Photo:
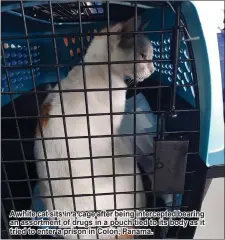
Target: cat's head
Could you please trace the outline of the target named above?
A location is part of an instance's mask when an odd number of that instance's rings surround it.
[[[136,34],[136,49],[135,46],[134,34],[127,34],[124,32],[135,31],[134,23],[134,19],[132,17],[130,20],[115,25],[115,26],[111,27],[110,31],[115,32],[123,32],[125,34],[112,36],[111,39],[110,46],[112,51],[111,55],[112,61],[127,61],[134,60],[134,52],[135,50],[136,60],[152,60],[153,56],[153,48],[151,43],[149,39],[145,35],[141,34]],[[150,76],[154,71],[154,66],[152,62],[144,62],[140,63],[136,63],[136,81],[142,81]],[[129,77],[134,78],[134,63],[125,63],[122,68],[125,76]],[[137,22],[137,29],[141,31],[141,19],[142,18],[138,17]]]
[[[111,61],[134,61],[134,50],[135,48],[136,60],[152,60],[153,56],[153,49],[152,45],[150,41],[147,37],[142,34],[136,34],[136,49],[134,46],[134,33],[126,34],[126,32],[135,31],[134,22],[134,18],[132,18],[127,21],[119,23],[109,28],[109,32],[117,32],[123,34],[114,35],[110,35],[109,40],[110,44],[109,45],[110,49]],[[93,41],[91,52],[95,52],[95,57],[92,59],[95,61],[108,61],[107,36],[96,36]],[[140,82],[149,77],[154,71],[154,66],[152,62],[144,62],[140,63],[136,63],[136,81]],[[122,64],[112,64],[111,67],[114,73],[122,74],[127,77],[134,79],[134,63],[126,63]],[[141,23],[141,19],[139,16],[137,19],[137,30],[143,30],[144,27]],[[101,32],[108,32],[104,28]]]

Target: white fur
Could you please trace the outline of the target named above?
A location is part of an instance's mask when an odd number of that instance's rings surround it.
[[[90,176],[90,178],[73,180],[75,194],[93,194],[89,146],[88,138],[80,139],[69,139],[68,142],[70,157],[75,158],[85,157],[85,160],[71,160],[72,177]],[[108,65],[96,66],[85,66],[85,70],[87,89],[94,88],[108,88]],[[64,92],[62,95],[65,114],[86,114],[84,92]],[[89,113],[110,113],[109,91],[87,92]],[[85,57],[85,62],[102,61],[107,61],[107,38],[104,36],[95,38],[92,42]],[[65,117],[67,137],[82,136],[88,136],[87,121],[87,117]],[[110,115],[105,116],[89,116],[91,135],[111,135]],[[44,140],[47,153],[47,159],[51,159],[68,158],[66,144],[66,139],[60,140]],[[67,78],[61,81],[61,88],[64,90],[79,89],[84,89],[82,67],[78,65],[72,69]],[[111,137],[105,138],[92,138],[91,142],[92,156],[112,156]],[[42,129],[44,137],[65,137],[63,122],[62,118],[50,118],[46,127]],[[68,161],[52,161],[48,160],[50,178],[70,177]],[[125,88],[124,75],[129,69],[127,65],[121,64],[119,65],[112,65],[111,74],[112,87],[121,88]],[[93,165],[94,175],[108,175],[113,174],[112,161],[112,157],[100,159],[93,159]],[[132,157],[127,158],[115,158],[115,174],[132,174],[134,171],[134,161]],[[66,180],[51,180],[53,196],[66,195],[72,195],[71,180]],[[95,193],[113,193],[113,177],[94,178],[95,188]],[[110,36],[111,56],[112,60],[133,60],[132,54],[126,54],[117,48],[118,40],[118,36]],[[115,186],[116,192],[129,191],[134,191],[134,176],[115,177]],[[126,90],[119,91],[112,91],[112,102],[113,112],[124,112]],[[92,195],[83,197],[75,197],[76,211],[81,211],[94,210],[94,203]],[[134,194],[118,194],[116,197],[116,209],[130,208],[134,208]],[[61,115],[62,113],[59,93],[52,93],[46,98],[45,103],[51,103],[50,115]],[[96,196],[96,202],[97,210],[101,210],[114,209],[114,201],[113,194],[107,195]],[[54,199],[56,209],[61,210],[74,211],[72,197],[59,197]],[[114,137],[114,155],[132,153],[133,149],[127,149],[121,138]],[[45,159],[41,140],[36,140],[34,151],[36,159]],[[45,160],[37,163],[38,174],[40,178],[48,178]],[[39,183],[40,192],[41,196],[51,196],[49,188],[49,182],[46,180]],[[123,115],[113,115],[113,128],[114,134],[118,134],[119,128]],[[136,208],[145,207],[145,195],[138,193],[136,197]],[[142,191],[143,187],[140,175],[136,177],[136,191]],[[53,210],[51,198],[43,198],[47,210]],[[118,24],[110,31],[120,31],[122,24]],[[80,235],[80,238],[96,238],[93,235],[85,236]],[[100,236],[100,238],[113,238],[116,236],[108,235]],[[76,235],[67,235],[66,238],[77,239]],[[152,73],[148,70],[143,77],[149,76]],[[137,74],[144,74],[139,69]],[[133,66],[129,71],[133,70]]]

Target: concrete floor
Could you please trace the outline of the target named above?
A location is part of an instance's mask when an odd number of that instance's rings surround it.
[[[201,211],[205,211],[205,216],[206,226],[201,227],[203,226],[197,228],[194,239],[224,239],[224,178],[216,178],[218,179],[213,179],[211,183],[204,199],[203,202]]]

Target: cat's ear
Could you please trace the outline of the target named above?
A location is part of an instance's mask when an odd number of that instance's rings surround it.
[[[110,32],[127,32],[134,31],[135,29],[135,22],[134,18],[132,18],[126,21],[122,22],[121,22],[111,27]],[[141,18],[139,15],[137,18],[137,29],[139,29],[141,25]]]
[[[110,28],[110,32],[116,32],[121,33],[123,34],[113,35],[111,36],[112,42],[111,40],[111,45],[112,47],[119,44],[120,42],[124,42],[124,43],[128,40],[132,38],[133,38],[133,34],[126,34],[126,32],[131,32],[135,30],[135,20],[136,19],[132,18],[126,21],[122,22],[121,22],[115,25]],[[141,24],[141,18],[139,15],[137,18],[137,30],[140,28]]]
[[[122,23],[122,32],[126,32],[135,31],[135,19],[134,17],[132,18],[127,21]],[[141,17],[139,16],[137,16],[137,30],[140,28],[141,24]]]
[[[145,23],[141,23],[138,30],[143,31],[148,27],[151,21],[149,21]]]

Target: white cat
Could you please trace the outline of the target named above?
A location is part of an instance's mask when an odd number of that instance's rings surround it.
[[[70,211],[74,211],[72,196],[72,189],[70,177],[69,163],[68,158],[87,158],[79,160],[71,160],[71,165],[72,177],[87,177],[73,179],[74,195],[80,195],[85,194],[88,196],[75,196],[76,211],[94,211],[94,203],[91,173],[91,167],[88,134],[87,120],[86,116],[80,116],[76,117],[65,117],[67,137],[87,136],[84,138],[68,139],[69,157],[67,153],[66,139],[44,140],[47,154],[47,163],[49,168],[50,178],[66,178],[68,179],[51,180],[54,201],[56,209],[61,211],[65,210]],[[94,175],[112,175],[108,177],[107,176],[94,178],[96,210],[119,209],[134,208],[134,194],[119,194],[119,192],[129,192],[134,191],[134,176],[130,176],[134,173],[134,161],[132,157],[115,158],[115,174],[131,174],[128,176],[115,176],[116,206],[114,206],[114,200],[112,156],[112,148],[111,137],[103,137],[97,138],[91,138],[91,148],[93,157],[102,156],[108,156],[108,158],[93,158],[93,169]],[[90,136],[111,135],[109,91],[87,91],[88,109],[89,114],[106,113],[109,115],[99,116],[90,116]],[[134,39],[132,34],[123,34],[109,36],[110,41],[111,61],[127,61],[134,60]],[[85,65],[86,85],[86,89],[109,88],[109,78],[108,65]],[[84,62],[108,62],[107,40],[107,36],[96,36],[90,45],[84,58]],[[68,92],[62,93],[65,114],[86,114],[85,101],[85,97],[84,92]],[[126,88],[124,81],[124,76],[134,77],[134,63],[126,64],[111,64],[111,77],[112,87],[117,88]],[[44,137],[49,138],[65,137],[65,135],[62,116],[57,118],[45,118],[41,120]],[[67,78],[61,81],[61,89],[66,90],[78,89],[84,90],[82,66],[76,66],[70,72]],[[150,41],[143,35],[137,35],[136,40],[136,59],[139,60],[145,59],[152,60],[153,54],[153,49]],[[42,114],[53,115],[61,115],[62,111],[59,93],[51,93],[47,97],[42,107]],[[124,112],[126,90],[120,90],[116,91],[112,91],[112,112]],[[136,80],[141,81],[150,76],[154,70],[153,63],[136,63]],[[43,198],[46,209],[53,210],[49,184],[48,180],[39,182],[40,192],[41,196],[50,196]],[[134,19],[131,19],[126,22],[116,24],[109,29],[110,32],[121,32],[134,31]],[[114,137],[114,155],[131,153],[131,150],[126,147],[119,137]],[[42,141],[36,139],[34,149],[35,159],[45,159]],[[37,163],[38,174],[40,178],[48,178],[45,160]],[[113,134],[118,134],[119,128],[123,115],[113,115]],[[145,194],[141,193],[136,193],[136,208],[145,207]],[[143,187],[141,178],[138,174],[136,177],[136,191],[142,191]],[[99,236],[101,238],[114,238],[115,236],[107,234]],[[80,235],[80,238],[96,238],[92,235]],[[40,129],[37,127],[36,137],[41,137]],[[68,235],[64,237],[76,239],[78,235]],[[140,18],[138,18],[138,28],[140,25]],[[109,195],[99,195],[102,193],[109,193]],[[136,172],[139,172],[138,167]],[[102,32],[107,31],[103,29]],[[61,158],[65,159],[60,161]]]

